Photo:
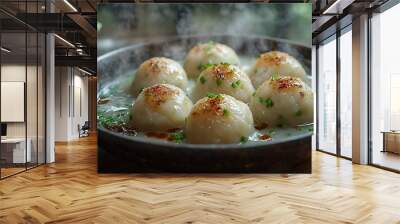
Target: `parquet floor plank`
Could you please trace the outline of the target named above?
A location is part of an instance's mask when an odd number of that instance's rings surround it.
[[[400,175],[368,166],[356,165],[348,161],[318,152],[313,152],[313,173],[309,175],[305,174],[294,175],[264,174],[114,174],[96,174],[96,138],[92,136],[73,142],[56,144],[56,163],[42,166],[7,179],[0,181],[0,224],[19,223],[145,223],[169,224],[190,223],[335,223],[400,223]]]

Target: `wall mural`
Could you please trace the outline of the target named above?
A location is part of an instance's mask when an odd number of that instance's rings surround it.
[[[311,136],[313,132],[313,110],[314,98],[311,86],[311,4],[100,4],[98,12],[98,46],[100,54],[98,61],[99,84],[98,93],[98,172],[251,172],[274,173],[311,173]]]

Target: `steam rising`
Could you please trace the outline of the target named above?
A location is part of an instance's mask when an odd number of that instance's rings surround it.
[[[260,53],[272,50],[279,50],[284,51],[292,55],[302,63],[308,73],[310,72],[310,53],[300,52],[287,43],[277,43],[273,41],[265,41],[259,38],[270,37],[288,39],[311,46],[311,4],[183,4],[100,4],[98,19],[102,25],[98,38],[98,46],[101,52],[103,40],[114,43],[111,48],[106,51],[126,45],[139,45],[143,43],[160,43],[139,48],[131,51],[116,55],[119,59],[111,66],[109,61],[105,67],[99,64],[100,82],[106,83],[117,75],[125,75],[127,71],[134,69],[143,61],[153,56],[163,56],[182,61],[189,49],[199,42],[206,42],[211,40],[223,43],[231,47],[238,52],[238,55],[256,58]],[[108,76],[104,80],[102,75]],[[183,37],[175,40],[177,36]],[[190,36],[195,38],[184,38]]]

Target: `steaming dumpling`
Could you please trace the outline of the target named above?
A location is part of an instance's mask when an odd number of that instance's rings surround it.
[[[252,67],[249,73],[249,76],[252,82],[254,87],[256,88],[261,85],[264,81],[269,79],[273,75],[277,74],[287,76],[299,77],[305,81],[306,73],[301,64],[293,57],[286,53],[277,51],[269,51],[271,52],[264,53],[260,55],[256,62]]]
[[[209,96],[201,99],[194,105],[187,119],[185,127],[185,132],[188,142],[198,144],[237,143],[246,138],[254,131],[253,122],[253,118],[249,107],[244,103],[230,96],[222,94],[209,94]]]
[[[190,78],[196,78],[204,68],[211,64],[227,63],[237,65],[239,65],[239,59],[234,50],[227,46],[219,43],[211,42],[199,44],[192,48],[189,52],[185,59],[184,68]]]
[[[225,63],[221,63],[210,67],[201,72],[196,82],[192,95],[194,101],[204,97],[210,92],[215,93],[220,93],[227,94],[236,98],[246,103],[250,103],[251,96],[254,91],[254,89],[250,80],[247,75],[236,66]]]
[[[170,84],[178,87],[185,91],[187,87],[188,83],[187,77],[185,72],[181,65],[175,61],[167,58],[161,57],[154,57],[143,62],[139,67],[136,73],[135,78],[132,84],[131,89],[131,94],[136,96],[145,88],[153,85],[160,84]]]
[[[182,90],[174,86],[167,84],[159,84],[144,89],[139,95],[130,111],[130,123],[136,130],[145,131],[166,131],[172,129],[184,127],[185,119],[193,106],[191,101]]]
[[[299,78],[287,76],[272,76],[269,80],[265,81],[256,91],[254,96],[252,98],[250,105],[251,110],[253,113],[255,123],[257,127],[293,126],[306,123],[311,123],[313,120],[313,94],[311,89],[303,82]]]

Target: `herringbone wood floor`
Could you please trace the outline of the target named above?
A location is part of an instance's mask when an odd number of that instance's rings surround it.
[[[92,137],[67,144],[58,144],[55,164],[40,167],[7,179],[0,181],[0,223],[154,223],[299,223],[400,223],[400,175],[375,168],[366,166],[352,165],[351,162],[318,152],[313,153],[313,175],[177,175],[173,174],[167,175],[100,175],[96,173],[96,139]]]

